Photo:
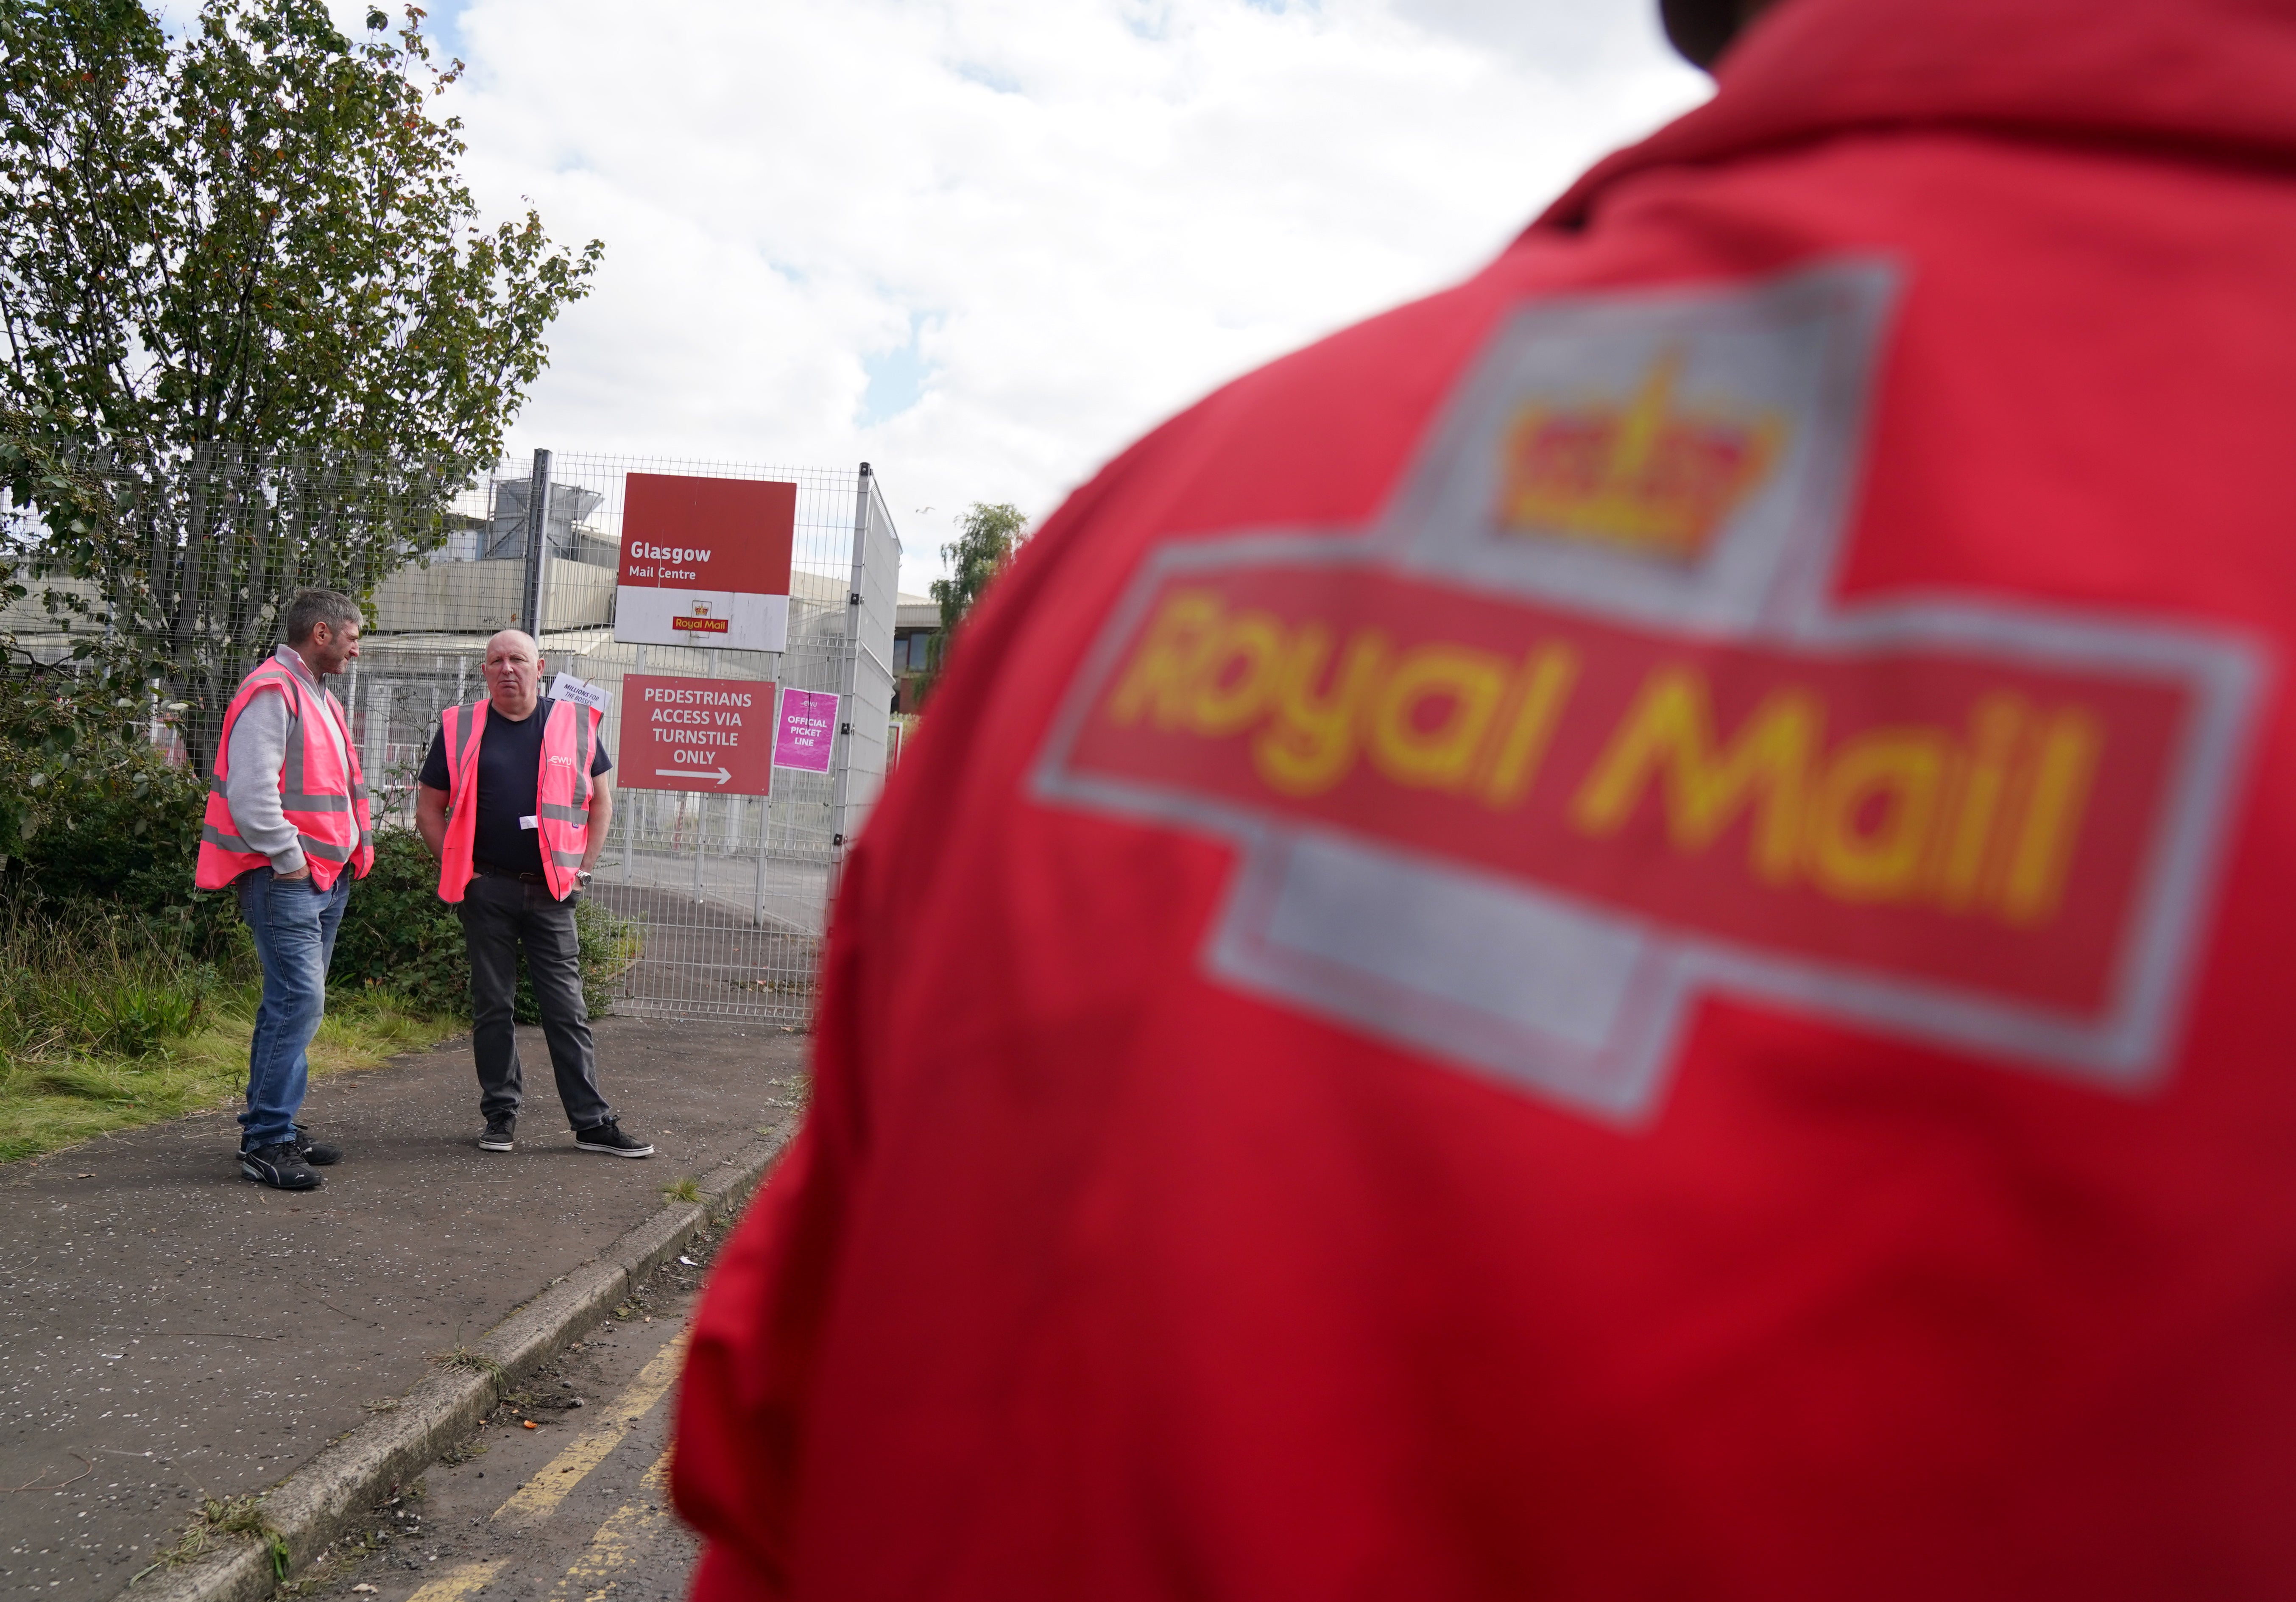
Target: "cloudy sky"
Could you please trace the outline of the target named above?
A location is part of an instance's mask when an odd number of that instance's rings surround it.
[[[1007,499],[1038,517],[1130,439],[1217,384],[1312,338],[1472,271],[1590,160],[1702,99],[1708,82],[1665,51],[1651,0],[681,0],[639,9],[605,0],[452,0],[433,8],[429,29],[470,70],[451,102],[468,125],[467,176],[490,218],[532,201],[557,239],[607,243],[594,292],[554,329],[552,365],[512,430],[512,446],[798,464],[875,464],[904,536],[904,589],[922,590],[964,505]],[[343,22],[360,27],[365,0],[340,0]]]

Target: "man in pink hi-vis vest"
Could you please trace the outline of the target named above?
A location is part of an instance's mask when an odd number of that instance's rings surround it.
[[[308,591],[292,600],[284,617],[286,643],[247,676],[227,708],[220,732],[196,867],[196,882],[203,889],[233,888],[253,935],[263,974],[262,995],[251,1039],[240,1164],[242,1176],[274,1188],[307,1191],[323,1183],[316,1169],[340,1162],[340,1148],[313,1142],[297,1118],[308,1085],[308,1047],[323,1018],[327,970],[353,878],[365,876],[373,861],[368,798],[343,710],[324,682],[357,656],[361,621],[357,602],[334,591]]]
[[[490,638],[483,667],[488,697],[470,706],[449,709],[420,773],[415,821],[423,839],[441,862],[440,897],[455,907],[463,926],[472,970],[473,1052],[480,1091],[481,1151],[512,1152],[523,1086],[513,1021],[518,957],[521,951],[539,1008],[560,1098],[580,1150],[636,1159],[652,1155],[653,1146],[626,1132],[597,1086],[594,1047],[581,984],[575,908],[606,839],[611,816],[611,760],[598,739],[595,709],[541,694],[544,661],[531,637],[512,628]]]
[[[1714,99],[1596,168],[1470,279],[1245,375],[1127,449],[1049,519],[982,602],[840,883],[803,1130],[717,1261],[690,1337],[672,1480],[705,1540],[698,1602],[1411,1598],[1413,1602],[2269,1602],[2296,1595],[2296,0],[1779,0],[1717,54]]]

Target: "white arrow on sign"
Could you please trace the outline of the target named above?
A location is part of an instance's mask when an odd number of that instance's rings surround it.
[[[657,776],[715,778],[721,786],[729,782],[734,776],[729,770],[716,769],[709,770],[695,770],[690,769],[656,769]]]

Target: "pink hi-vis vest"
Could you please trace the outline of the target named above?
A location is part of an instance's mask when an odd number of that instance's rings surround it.
[[[371,869],[373,856],[367,792],[340,703],[323,688],[316,698],[296,673],[274,656],[247,675],[226,711],[215,757],[195,872],[195,884],[203,889],[222,889],[250,869],[270,866],[269,857],[250,848],[241,836],[226,800],[229,743],[238,718],[257,694],[275,690],[286,698],[291,720],[280,782],[283,817],[294,826],[316,884],[330,889],[348,864],[362,879]],[[319,719],[332,718],[344,735],[341,757]]]
[[[554,899],[564,900],[579,885],[577,875],[586,850],[593,781],[590,772],[600,716],[598,710],[565,701],[553,702],[545,728],[536,791],[536,812],[545,879]],[[449,776],[449,817],[442,854],[439,894],[446,902],[458,903],[475,872],[473,857],[477,809],[478,757],[489,704],[482,699],[471,707],[450,707],[443,714],[443,735]]]

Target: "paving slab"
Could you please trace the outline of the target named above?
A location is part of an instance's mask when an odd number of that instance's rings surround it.
[[[91,1599],[117,1596],[207,1497],[239,1494],[273,1485],[427,1375],[437,1355],[478,1335],[661,1208],[663,1187],[707,1171],[796,1115],[803,1038],[768,1023],[615,1017],[597,1020],[601,1085],[629,1129],[656,1142],[658,1156],[636,1162],[578,1152],[554,1101],[539,1031],[520,1031],[529,1094],[514,1154],[478,1153],[477,1091],[466,1039],[319,1083],[306,1104],[305,1121],[349,1154],[316,1193],[273,1193],[237,1177],[234,1116],[227,1109],[115,1135],[0,1171],[0,1593]]]

